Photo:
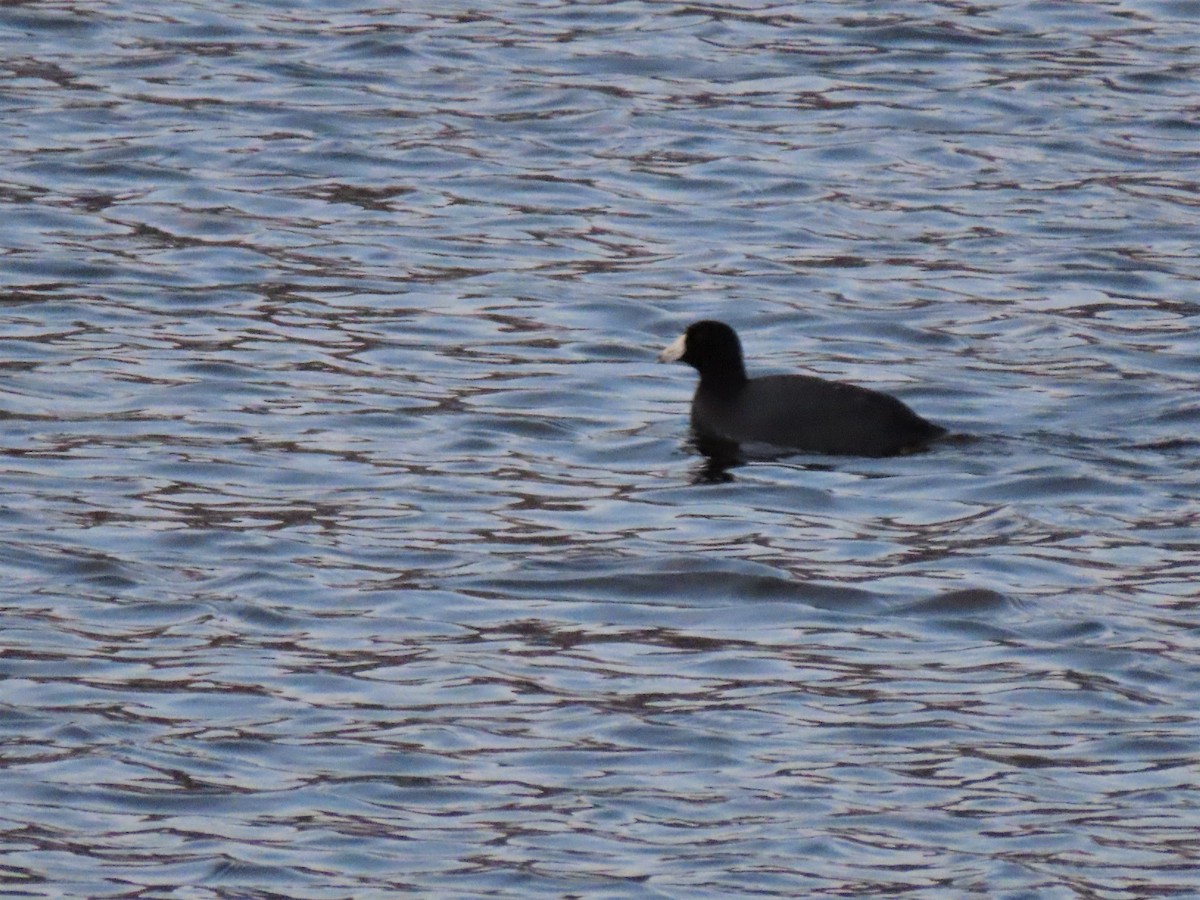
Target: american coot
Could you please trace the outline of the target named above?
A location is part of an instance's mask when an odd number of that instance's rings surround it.
[[[660,362],[681,360],[697,369],[701,378],[691,406],[692,423],[699,439],[730,444],[764,444],[819,453],[870,456],[886,456],[914,450],[947,433],[945,429],[920,417],[899,399],[877,391],[806,375],[776,375],[750,379],[746,374],[738,335],[728,325],[715,321],[700,321],[689,326],[685,333],[659,355]]]

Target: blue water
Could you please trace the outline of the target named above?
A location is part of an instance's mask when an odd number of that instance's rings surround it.
[[[1196,88],[1200,70],[1200,7],[1193,3],[428,4],[421,10],[330,5],[110,3],[0,6],[0,623],[0,891],[13,896],[344,897],[424,896],[1133,898],[1200,895],[1200,231]],[[687,438],[691,369],[655,364],[655,353],[691,321],[708,316],[739,328],[753,372],[809,371],[890,391],[956,435],[921,455],[878,460],[799,455],[738,466],[714,478]]]

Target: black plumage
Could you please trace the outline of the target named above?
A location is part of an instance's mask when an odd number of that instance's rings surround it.
[[[918,449],[946,433],[945,429],[922,418],[899,399],[878,391],[808,375],[774,375],[751,379],[747,377],[738,336],[730,326],[713,320],[693,323],[679,339],[660,354],[660,361],[680,360],[694,367],[701,377],[691,407],[692,424],[699,438],[737,444],[764,444],[819,453],[868,456],[887,456]]]

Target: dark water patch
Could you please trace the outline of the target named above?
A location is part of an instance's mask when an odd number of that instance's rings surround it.
[[[658,572],[631,571],[628,564],[608,565],[592,563],[586,569],[609,568],[608,574],[585,577],[567,574],[561,570],[545,572],[524,571],[518,579],[492,579],[467,583],[464,588],[474,591],[513,593],[525,596],[540,594],[549,599],[629,599],[639,603],[656,602],[687,607],[698,605],[749,603],[765,601],[860,607],[872,600],[869,592],[842,586],[799,583],[764,566],[743,564],[733,571],[703,563],[657,565]],[[574,565],[568,571],[578,571]]]
[[[930,615],[973,616],[1000,617],[1010,606],[1010,601],[1001,594],[985,589],[972,589],[968,588],[948,592],[905,607],[904,612],[909,614]]]

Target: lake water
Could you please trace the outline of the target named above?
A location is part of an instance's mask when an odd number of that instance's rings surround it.
[[[963,897],[1113,900],[1200,894],[1200,2],[572,3],[400,5],[112,2],[0,6],[0,453],[0,892],[25,897]],[[655,364],[655,354],[691,321],[711,316],[739,328],[753,372],[806,371],[891,391],[956,434],[924,454],[879,460],[798,455],[711,473],[688,442],[691,369]]]

